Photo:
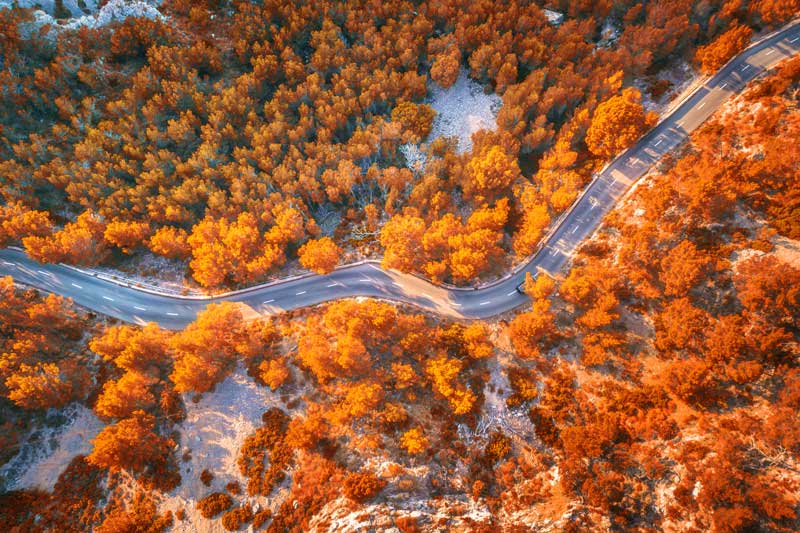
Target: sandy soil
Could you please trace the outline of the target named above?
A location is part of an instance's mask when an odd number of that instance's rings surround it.
[[[76,455],[89,453],[92,448],[91,442],[104,426],[91,410],[80,404],[72,404],[61,410],[51,410],[46,414],[45,423],[33,430],[22,442],[19,453],[0,469],[0,488],[15,490],[36,488],[48,491],[52,490],[59,476]]]

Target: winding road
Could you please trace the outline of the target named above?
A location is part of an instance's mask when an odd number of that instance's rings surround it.
[[[10,275],[18,282],[70,298],[78,305],[128,322],[142,324],[152,321],[168,329],[182,329],[210,303],[225,300],[241,303],[246,314],[269,315],[337,299],[353,297],[372,297],[411,304],[432,312],[456,318],[470,319],[491,317],[529,303],[529,298],[516,291],[528,272],[535,274],[541,270],[554,275],[567,266],[580,243],[594,232],[625,192],[663,156],[681,143],[731,96],[742,90],[749,81],[786,58],[800,52],[800,24],[794,24],[774,33],[753,45],[727,64],[662,118],[658,125],[616,158],[598,174],[549,234],[537,254],[506,277],[477,289],[448,288],[435,285],[411,275],[381,269],[378,262],[372,261],[343,266],[328,275],[311,274],[212,297],[179,296],[145,290],[62,265],[44,265],[31,260],[22,250],[10,248],[0,250],[0,276]]]

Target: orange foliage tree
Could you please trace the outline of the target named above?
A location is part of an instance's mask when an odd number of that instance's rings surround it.
[[[86,457],[90,463],[102,468],[106,468],[113,471],[124,470],[137,474],[164,464],[168,457],[174,444],[172,440],[160,437],[155,432],[155,424],[154,417],[138,410],[132,417],[124,419],[117,423],[104,428],[93,441],[93,451]]]
[[[729,60],[743,50],[749,45],[751,36],[753,32],[750,27],[742,25],[734,25],[726,31],[718,36],[715,40],[707,45],[699,47],[695,54],[695,60],[700,64],[700,68],[704,73],[709,74],[716,72]]]
[[[298,256],[302,266],[319,274],[327,274],[333,271],[338,262],[341,254],[341,250],[331,238],[327,237],[308,241],[298,250]]]
[[[631,145],[650,127],[655,124],[658,116],[653,113],[645,113],[640,101],[640,94],[638,90],[631,88],[626,88],[621,94],[610,98],[599,105],[595,111],[590,125],[586,133],[586,145],[593,154],[603,158],[609,158]]]
[[[235,304],[227,302],[212,304],[199,314],[194,322],[171,338],[170,345],[175,352],[174,369],[170,376],[178,393],[191,391],[201,393],[211,390],[218,382],[222,381],[235,365],[237,355],[245,342],[242,315]]]

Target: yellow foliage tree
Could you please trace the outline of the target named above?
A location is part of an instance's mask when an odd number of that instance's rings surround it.
[[[426,451],[429,446],[429,441],[422,429],[417,427],[418,428],[413,428],[405,432],[400,439],[400,443],[409,455],[417,455]]]

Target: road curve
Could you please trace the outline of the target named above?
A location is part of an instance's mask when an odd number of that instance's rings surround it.
[[[787,57],[800,52],[800,24],[788,26],[752,46],[726,65],[661,120],[659,124],[598,174],[548,237],[540,251],[512,275],[477,290],[443,288],[411,275],[381,269],[376,261],[344,266],[327,275],[308,275],[212,297],[189,297],[158,293],[99,278],[95,275],[62,265],[42,265],[32,260],[21,250],[11,248],[0,250],[0,276],[10,275],[18,282],[70,298],[78,305],[128,322],[141,324],[152,321],[168,329],[183,329],[209,303],[225,300],[240,303],[247,314],[271,315],[332,300],[351,297],[374,297],[410,304],[438,314],[463,319],[488,318],[528,303],[528,298],[514,289],[524,281],[526,272],[537,273],[540,269],[554,275],[566,266],[582,241],[591,235],[631,185],[644,175],[655,162],[682,142],[732,95],[741,91],[749,81]]]

